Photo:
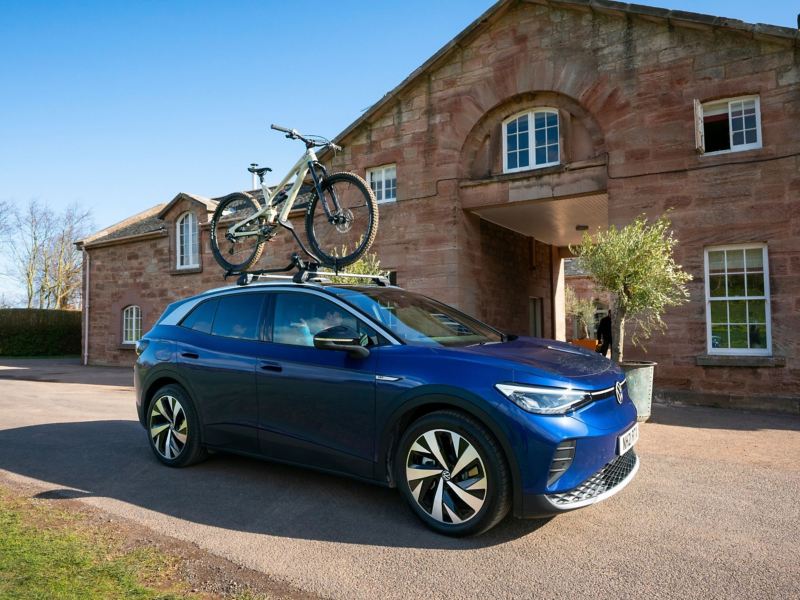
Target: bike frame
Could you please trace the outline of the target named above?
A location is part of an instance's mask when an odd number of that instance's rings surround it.
[[[260,184],[264,200],[264,206],[251,216],[236,223],[227,229],[227,233],[233,237],[242,237],[256,235],[261,235],[261,233],[252,231],[241,232],[237,230],[265,214],[267,223],[271,225],[275,223],[277,218],[277,223],[286,223],[288,216],[294,205],[306,176],[310,170],[318,194],[324,210],[330,220],[332,214],[320,189],[320,182],[315,169],[315,165],[320,166],[313,148],[307,147],[306,151],[279,184],[274,188],[274,192],[270,193],[268,185],[262,180]],[[279,214],[273,204],[273,200],[285,187],[294,176],[295,179]],[[335,212],[339,212],[340,208],[336,196],[332,194]]]

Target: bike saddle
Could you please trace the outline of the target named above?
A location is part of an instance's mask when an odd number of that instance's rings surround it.
[[[268,167],[262,167],[260,168],[254,165],[249,167],[247,169],[250,173],[254,173],[258,175],[259,176],[261,176],[266,173],[272,171],[272,169]]]

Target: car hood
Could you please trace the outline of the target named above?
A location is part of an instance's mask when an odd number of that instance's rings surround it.
[[[551,376],[571,378],[590,377],[605,374],[616,374],[615,364],[601,355],[567,343],[544,339],[520,337],[512,341],[501,343],[490,343],[465,347],[460,350],[474,354],[487,356],[515,363],[513,369],[523,371],[532,370],[537,374],[544,372]]]

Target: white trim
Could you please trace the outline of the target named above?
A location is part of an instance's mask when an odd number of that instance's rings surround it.
[[[378,204],[390,203],[397,201],[397,163],[388,163],[381,165],[365,169],[365,179],[368,186],[372,189],[370,177],[371,173],[380,173],[381,191],[382,199],[377,200]],[[395,171],[394,176],[395,181],[394,192],[394,197],[386,200],[386,169],[394,168]],[[377,199],[377,193],[374,189],[373,191],[376,195]]]
[[[199,258],[200,253],[199,242],[199,223],[195,213],[188,211],[179,216],[175,223],[176,257],[176,270],[196,268],[200,267]],[[182,254],[182,225],[190,216],[193,220],[193,225],[190,229],[188,247],[189,245],[189,261],[185,264],[181,264]]]
[[[767,243],[746,243],[744,244],[735,244],[704,247],[704,275],[706,327],[707,342],[706,348],[708,355],[749,356],[772,356],[771,317],[771,299],[769,281],[768,248]],[[762,249],[762,255],[764,286],[764,296],[726,296],[717,300],[732,300],[765,299],[766,340],[766,348],[761,349],[741,348],[712,348],[712,339],[711,307],[709,261],[708,252],[713,251],[739,250]],[[745,272],[746,270],[746,252],[745,254]]]
[[[729,143],[730,149],[719,150],[710,152],[705,152],[705,136],[703,136],[703,156],[712,156],[763,148],[761,125],[760,102],[760,95],[748,95],[746,96],[732,97],[705,102],[700,104],[700,120],[704,125],[705,107],[726,104],[727,104]],[[731,103],[736,102],[744,102],[751,100],[755,100],[756,134],[756,142],[748,144],[733,145],[733,133],[731,125]],[[717,114],[724,114],[723,111]]]
[[[133,345],[142,337],[142,319],[141,308],[137,305],[133,304],[125,307],[122,312],[122,345]],[[129,331],[134,337],[134,339],[127,338]]]
[[[543,107],[535,107],[519,112],[504,119],[501,125],[503,173],[513,173],[538,169],[557,165],[561,164],[561,159],[562,153],[560,115],[558,109],[551,107],[541,106]],[[535,113],[555,114],[557,120],[556,124],[558,141],[558,160],[553,162],[547,162],[540,164],[536,164],[535,121]],[[511,168],[508,167],[507,130],[507,125],[522,116],[528,116],[528,144],[529,162],[528,166]]]
[[[83,364],[84,366],[88,365],[89,349],[89,328],[90,284],[89,280],[90,276],[90,255],[84,246],[83,251],[83,265],[85,276],[85,289],[83,297],[82,308],[84,323],[84,335]]]

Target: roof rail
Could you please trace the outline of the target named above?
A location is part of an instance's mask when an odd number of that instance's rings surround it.
[[[290,264],[285,267],[241,272],[226,272],[225,278],[234,275],[238,276],[236,283],[241,286],[247,285],[257,279],[276,279],[291,280],[295,283],[326,282],[332,277],[345,277],[365,280],[382,287],[391,285],[387,277],[380,275],[359,274],[343,272],[336,270],[319,270],[320,264],[315,262],[303,261],[295,252],[292,256]],[[297,273],[287,274],[296,268]]]

